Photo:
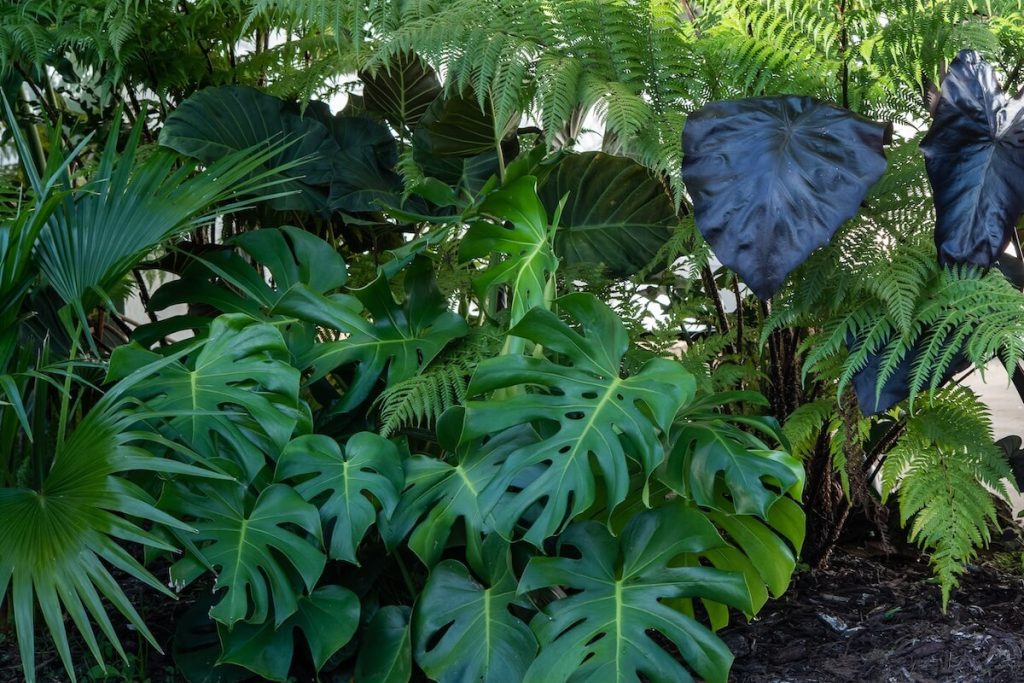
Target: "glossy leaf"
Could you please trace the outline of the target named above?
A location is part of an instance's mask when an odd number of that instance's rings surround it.
[[[704,597],[749,612],[751,600],[742,575],[704,566],[674,566],[675,560],[725,547],[723,541],[710,522],[698,512],[677,503],[636,515],[617,540],[599,523],[587,522],[570,527],[558,540],[560,557],[533,557],[520,582],[520,593],[559,585],[571,595],[551,602],[530,623],[542,646],[524,680],[529,682],[592,681],[635,681],[642,675],[654,683],[690,682],[695,679],[683,664],[709,683],[725,683],[733,657],[726,645],[703,624],[665,604],[666,600]],[[576,556],[564,556],[567,548],[575,548]],[[678,655],[666,648],[669,642]]]
[[[298,600],[297,611],[276,629],[270,620],[259,624],[237,623],[230,631],[221,626],[221,638],[223,642],[223,653],[218,660],[218,664],[231,664],[246,668],[266,680],[287,681],[294,654],[296,631],[301,632],[312,656],[315,669],[319,672],[331,657],[347,643],[355,633],[359,623],[360,601],[354,593],[340,586],[328,585],[319,588]]]
[[[646,168],[632,159],[594,152],[563,156],[540,188],[540,196],[549,215],[553,215],[563,197],[567,197],[560,219],[555,239],[555,251],[569,265],[603,263],[614,277],[628,277],[650,263],[671,234],[669,229],[678,221],[672,199],[661,182]]]
[[[364,84],[363,93],[365,107],[372,111],[379,112],[398,130],[410,130],[415,128],[433,102],[437,100],[443,89],[434,71],[417,54],[405,53],[396,57],[372,73],[362,72],[360,78]]]
[[[245,315],[223,315],[213,321],[207,340],[189,360],[170,363],[133,390],[133,394],[145,402],[150,409],[176,415],[166,422],[174,435],[206,458],[222,457],[229,454],[241,464],[250,479],[264,466],[267,456],[275,457],[289,440],[298,420],[299,373],[290,363],[290,356],[279,331],[273,325],[258,323]],[[160,356],[135,345],[119,347],[112,356],[110,368],[111,377],[123,377],[138,368],[159,360]]]
[[[390,605],[378,610],[365,630],[363,640],[356,663],[354,677],[361,683],[408,683],[412,674],[412,650],[410,630],[410,608],[404,606]]]
[[[933,123],[921,144],[934,197],[936,212],[935,236],[940,262],[944,264],[966,263],[990,267],[1005,249],[1024,208],[1024,100],[1010,98],[1002,92],[993,69],[975,51],[962,51],[950,65],[944,80]]]
[[[346,334],[346,338],[318,345],[298,360],[301,366],[312,368],[315,379],[342,366],[354,366],[351,380],[333,410],[345,413],[362,403],[382,377],[388,386],[414,376],[452,341],[468,333],[468,326],[461,317],[450,311],[433,278],[428,259],[417,259],[405,274],[406,297],[402,305],[395,301],[387,281],[383,274],[367,286],[354,292],[355,296],[339,294],[327,297],[304,287],[294,287],[282,300],[276,311]],[[373,320],[368,320],[360,314],[364,305]]]
[[[301,587],[311,591],[325,567],[325,557],[319,548],[322,536],[318,511],[291,488],[282,484],[267,486],[254,501],[241,484],[175,488],[161,498],[161,507],[190,520],[198,533],[187,539],[192,555],[176,562],[171,569],[172,579],[181,584],[190,582],[208,566],[216,571],[215,592],[225,591],[223,597],[210,611],[210,615],[223,624],[230,626],[243,620],[256,624],[267,622],[279,626],[298,610]]]
[[[446,559],[433,568],[416,606],[413,623],[416,639],[416,661],[431,679],[444,683],[472,680],[493,683],[521,681],[537,651],[537,641],[527,625],[509,611],[511,605],[520,603],[517,593],[517,579],[512,570],[507,544],[497,536],[491,536],[484,545],[483,574],[478,580],[461,562]]]
[[[596,500],[599,481],[591,463],[596,463],[610,511],[626,497],[630,480],[628,460],[633,460],[648,477],[665,457],[660,437],[668,429],[678,409],[694,396],[695,380],[678,362],[653,358],[637,374],[624,378],[620,374],[623,357],[630,343],[620,317],[591,294],[575,294],[559,298],[556,305],[580,325],[579,333],[546,309],[533,309],[509,333],[542,345],[546,352],[560,354],[561,364],[544,358],[507,355],[483,361],[473,375],[466,394],[480,397],[496,390],[520,387],[534,389],[497,400],[478,399],[466,402],[463,443],[518,425],[549,423],[557,428],[540,441],[513,451],[483,495],[484,508],[493,510],[498,531],[509,534],[530,508],[537,505],[537,515],[529,521],[525,538],[536,546]],[[513,483],[526,469],[539,469],[529,481]]]
[[[352,436],[345,445],[344,452],[334,439],[318,434],[300,436],[289,443],[281,454],[275,476],[278,481],[290,480],[299,494],[319,509],[324,529],[329,534],[328,553],[330,558],[357,563],[356,550],[363,537],[376,518],[377,510],[374,501],[380,504],[385,515],[390,516],[397,505],[404,482],[404,474],[398,450],[393,443],[373,433],[361,432]]]
[[[330,120],[328,126],[341,151],[335,162],[335,172],[331,180],[328,202],[331,209],[353,212],[380,211],[384,206],[401,204],[402,180],[394,169],[398,159],[397,142],[385,126],[369,119],[337,115]]]
[[[787,276],[816,249],[828,243],[841,224],[855,215],[870,186],[879,179],[887,167],[883,147],[890,135],[890,127],[808,97],[786,96],[712,102],[690,115],[684,128],[682,174],[694,207],[696,224],[722,263],[738,273],[759,298],[768,298],[777,291]]]

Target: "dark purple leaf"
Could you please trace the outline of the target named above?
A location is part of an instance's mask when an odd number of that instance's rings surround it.
[[[838,227],[856,213],[869,187],[881,177],[887,165],[882,146],[888,142],[891,127],[807,97],[785,96],[714,102],[690,115],[683,134],[683,177],[694,205],[696,224],[723,263],[738,273],[761,299],[769,297],[781,286],[787,275],[817,248],[827,244]]]

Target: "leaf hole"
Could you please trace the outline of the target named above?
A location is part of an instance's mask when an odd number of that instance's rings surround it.
[[[585,416],[584,412],[580,411],[570,411],[565,413],[565,417],[571,420],[582,420]]]
[[[588,400],[592,400],[596,399],[598,395],[596,391],[587,391],[582,393],[581,397]]]

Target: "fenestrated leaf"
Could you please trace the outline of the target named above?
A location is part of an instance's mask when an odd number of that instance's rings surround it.
[[[326,189],[335,173],[335,162],[342,151],[331,133],[314,115],[300,116],[290,104],[281,99],[244,86],[220,86],[201,90],[185,100],[167,117],[160,135],[160,144],[209,164],[219,160],[231,153],[274,142],[294,141],[268,163],[268,168],[287,162],[302,161],[281,174],[289,180],[280,189],[296,193],[272,200],[271,204],[275,209],[323,212],[326,206]]]
[[[668,640],[691,670],[710,683],[725,683],[733,657],[727,646],[704,625],[663,603],[677,598],[706,598],[750,612],[750,598],[742,575],[705,566],[673,566],[677,560],[722,548],[725,544],[710,522],[697,511],[676,502],[635,516],[616,540],[601,523],[587,522],[571,526],[558,540],[559,553],[573,547],[580,557],[534,557],[520,580],[519,593],[557,586],[573,591],[571,595],[548,604],[530,623],[541,644],[541,652],[526,674],[525,682],[550,683],[565,681],[635,682],[641,674],[653,683],[693,682],[694,677],[660,639]]]
[[[555,252],[569,264],[604,264],[612,276],[623,277],[631,275],[649,263],[669,237],[669,228],[678,221],[673,202],[662,183],[646,168],[632,159],[595,152],[563,156],[540,188],[540,196],[549,215],[553,214],[562,198],[567,196],[555,239]]]
[[[932,188],[936,210],[936,241],[940,262],[944,264],[964,263],[990,267],[1005,249],[1017,222],[1024,210],[1024,100],[1010,98],[1002,92],[993,69],[975,51],[962,51],[951,64],[944,80],[933,123],[920,146]]]
[[[365,106],[370,110],[380,112],[398,130],[413,130],[431,105],[442,92],[441,85],[434,71],[419,57],[412,53],[402,53],[372,73],[361,72],[360,77],[364,85],[363,94]]]
[[[694,206],[696,224],[722,263],[737,272],[760,298],[768,298],[781,286],[787,275],[819,247],[827,244],[840,225],[856,213],[870,186],[880,178],[887,166],[882,147],[889,137],[890,127],[808,97],[786,96],[712,102],[689,116],[684,130],[682,175]]]
[[[209,612],[213,618],[228,626],[244,620],[257,624],[267,621],[279,626],[298,609],[301,591],[295,584],[311,590],[325,567],[325,557],[319,548],[322,536],[318,511],[291,488],[282,484],[274,484],[264,489],[255,501],[239,483],[170,488],[161,498],[161,507],[191,521],[198,533],[185,540],[192,556],[178,561],[171,569],[172,580],[183,584],[195,579],[205,566],[214,568],[217,574],[214,590],[227,592]]]
[[[334,654],[352,638],[359,624],[360,602],[355,594],[340,586],[328,585],[317,589],[309,595],[299,598],[297,611],[277,628],[269,621],[259,624],[238,623],[230,630],[220,626],[223,653],[218,660],[218,664],[232,664],[246,668],[267,680],[287,681],[295,647],[295,631],[301,631],[312,655],[314,667],[318,672]]]
[[[433,569],[417,602],[413,621],[416,643],[416,661],[431,679],[444,683],[472,680],[493,683],[522,680],[537,651],[537,641],[527,625],[509,611],[509,607],[520,602],[517,598],[517,580],[512,570],[507,543],[493,534],[485,543],[480,578],[475,577],[463,564],[455,560],[444,560]]]
[[[591,461],[600,472],[610,513],[625,497],[629,487],[628,459],[635,461],[648,476],[665,458],[660,436],[667,430],[678,409],[694,396],[695,380],[678,362],[653,358],[635,376],[621,377],[621,362],[630,342],[619,316],[591,294],[574,294],[557,299],[557,306],[580,324],[582,335],[547,310],[533,309],[509,333],[542,345],[545,350],[559,354],[565,365],[542,358],[508,355],[485,360],[473,375],[466,394],[478,397],[496,390],[524,386],[534,390],[496,400],[477,399],[466,402],[463,443],[516,425],[550,423],[558,428],[537,443],[524,446],[509,455],[496,478],[483,493],[484,510],[492,510],[498,531],[508,534],[530,508],[537,505],[537,515],[527,522],[526,539],[537,545],[596,500],[598,480]],[[527,481],[516,482],[515,492],[509,490],[519,474],[535,467],[538,471]]]
[[[422,455],[413,456],[406,463],[406,486],[395,514],[386,526],[385,538],[390,546],[395,546],[412,531],[407,545],[429,568],[437,563],[457,523],[461,520],[468,543],[476,543],[482,533],[490,529],[479,497],[495,476],[508,454],[538,441],[538,436],[530,425],[522,425],[498,433],[482,443],[475,441],[466,442],[455,451],[453,462]],[[452,413],[442,417],[437,429],[445,442],[458,440],[458,436],[445,436],[445,431],[462,428],[461,412],[454,408]]]
[[[380,504],[385,515],[390,516],[397,505],[404,482],[404,474],[398,450],[393,443],[373,433],[361,432],[352,436],[345,445],[344,452],[334,439],[318,434],[300,436],[287,444],[278,462],[275,477],[278,481],[289,480],[295,482],[295,490],[304,498],[318,507],[325,529],[329,534],[328,553],[330,558],[356,563],[356,549],[378,514],[370,495]]]
[[[177,361],[163,367],[154,375],[134,388],[132,393],[155,411],[177,414],[166,422],[173,433],[201,455],[210,458],[227,456],[225,445],[230,445],[230,455],[242,464],[251,479],[263,467],[267,456],[275,457],[289,440],[299,417],[298,403],[299,373],[290,363],[290,356],[279,331],[272,325],[257,322],[244,315],[221,315],[212,323],[207,340],[187,362]],[[135,345],[116,348],[110,363],[110,376],[124,377],[137,368],[159,360],[160,356]]]
[[[474,284],[482,296],[499,285],[508,285],[511,290],[510,324],[515,324],[532,308],[543,306],[547,279],[557,268],[558,262],[553,252],[547,211],[538,198],[535,177],[526,175],[487,195],[480,207],[480,213],[496,216],[501,223],[483,217],[473,222],[460,243],[459,258],[463,262],[489,256],[496,252],[504,255],[503,260],[491,264],[475,278]]]
[[[407,683],[412,675],[412,650],[410,630],[410,608],[405,606],[389,605],[381,608],[374,616],[365,631],[355,668],[355,679],[361,683]]]
[[[301,286],[295,287],[283,298],[276,310],[345,334],[346,338],[317,345],[299,359],[300,365],[313,368],[313,377],[318,378],[342,366],[354,365],[351,381],[333,409],[339,412],[350,411],[364,401],[382,376],[389,386],[417,374],[451,341],[466,334],[469,329],[464,319],[450,311],[433,278],[428,260],[418,258],[408,270],[405,279],[406,299],[401,305],[395,301],[383,274],[367,286],[354,292],[355,296],[339,294],[328,297]],[[364,305],[372,317],[372,322],[360,314]]]

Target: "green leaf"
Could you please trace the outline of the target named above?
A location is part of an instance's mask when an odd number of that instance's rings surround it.
[[[176,671],[187,683],[240,683],[251,678],[251,673],[243,668],[225,664],[217,665],[217,661],[222,651],[216,622],[210,618],[208,613],[213,601],[213,596],[208,594],[201,597],[182,615],[175,620],[175,631],[172,643],[172,654]]]
[[[337,341],[319,344],[298,360],[301,366],[313,368],[314,379],[343,366],[354,365],[347,389],[332,409],[337,412],[349,412],[364,401],[383,376],[388,387],[417,374],[451,341],[466,334],[469,327],[461,317],[450,311],[433,278],[427,258],[417,258],[406,273],[405,282],[406,297],[401,305],[395,301],[383,274],[365,287],[354,292],[355,297],[340,294],[327,297],[301,286],[294,287],[277,307],[278,311],[348,335]],[[370,312],[372,322],[360,314],[363,306]]]
[[[219,628],[224,649],[218,664],[232,664],[246,668],[267,680],[287,681],[295,647],[295,630],[301,631],[312,655],[314,666],[317,672],[327,663],[328,659],[345,645],[355,633],[359,624],[360,602],[355,594],[341,586],[329,585],[321,587],[299,600],[296,612],[277,628],[269,621],[259,624],[238,623],[229,630],[224,627]]]
[[[500,223],[484,218],[473,222],[460,243],[459,258],[461,262],[490,257],[495,252],[504,254],[503,260],[491,264],[475,278],[474,284],[482,298],[500,285],[508,285],[512,294],[510,324],[518,323],[531,308],[544,306],[547,280],[557,269],[558,261],[553,252],[547,211],[538,198],[535,176],[523,176],[486,196],[479,208],[480,213],[495,216]]]
[[[537,651],[537,642],[527,625],[508,610],[511,605],[521,603],[517,598],[517,581],[511,566],[508,545],[496,536],[490,536],[484,546],[482,583],[463,564],[454,560],[444,560],[433,569],[417,602],[413,622],[416,639],[416,661],[431,679],[444,683],[469,680],[488,682],[521,681]]]
[[[339,114],[328,121],[328,126],[341,151],[335,162],[335,172],[332,178],[328,202],[331,209],[352,212],[378,211],[387,206],[401,204],[402,179],[394,170],[398,160],[397,143],[389,130],[383,125],[369,119],[343,116]]]
[[[354,679],[362,683],[408,683],[412,674],[412,649],[410,631],[410,619],[411,609],[405,606],[389,605],[378,610],[367,627],[356,662]]]
[[[197,534],[188,538],[191,554],[171,567],[172,580],[180,584],[189,582],[205,567],[213,567],[218,574],[213,590],[227,592],[209,613],[218,621],[229,626],[244,620],[257,624],[267,621],[269,612],[273,608],[273,623],[279,626],[298,609],[300,597],[295,578],[307,590],[312,590],[325,566],[325,555],[320,551],[321,529],[318,511],[288,486],[279,483],[269,486],[253,501],[243,486],[235,484],[199,485],[194,488],[174,487],[161,498],[161,506],[193,521]]]
[[[569,265],[603,263],[614,277],[628,277],[650,263],[669,237],[670,228],[679,222],[673,202],[664,185],[645,167],[631,159],[595,152],[563,156],[541,187],[539,194],[548,213],[553,213],[563,198],[567,197],[555,238],[555,252]]]
[[[380,504],[385,515],[390,516],[399,502],[399,495],[405,481],[398,450],[393,443],[373,433],[363,432],[350,437],[343,452],[336,441],[326,436],[317,434],[300,436],[288,444],[279,459],[275,476],[277,481],[292,480],[297,492],[307,501],[317,505],[325,530],[329,530],[328,554],[330,558],[356,563],[356,549],[378,514],[370,495]]]
[[[133,389],[133,395],[145,401],[149,409],[177,415],[166,422],[174,435],[206,458],[216,458],[229,454],[241,463],[250,481],[264,465],[267,456],[275,457],[289,440],[299,417],[299,373],[290,363],[290,355],[280,332],[272,325],[259,323],[244,315],[221,315],[211,325],[208,338],[188,361],[167,364]],[[110,363],[110,377],[122,377],[143,366],[160,360],[160,356],[135,345],[116,348]]]
[[[399,131],[415,129],[431,104],[441,95],[441,85],[434,71],[419,57],[412,53],[405,53],[394,58],[373,73],[363,72],[359,74],[364,85],[363,92],[365,107],[371,111],[379,112]]]
[[[461,520],[465,528],[466,543],[476,544],[481,534],[491,529],[480,503],[480,494],[493,479],[508,454],[537,441],[537,434],[528,424],[500,432],[482,443],[474,442],[465,443],[457,449],[452,462],[421,455],[414,456],[406,461],[406,486],[395,514],[386,526],[385,538],[392,548],[412,531],[407,545],[429,568],[437,563],[456,524]],[[457,408],[441,417],[438,434],[461,424],[461,411]],[[457,436],[445,436],[441,438],[446,443],[457,442]]]
[[[481,106],[475,97],[470,96],[452,96],[436,99],[424,114],[415,132],[414,141],[418,162],[421,154],[440,157],[472,157],[487,152],[493,152],[500,141],[504,139],[511,125],[510,121],[498,122],[489,106]]]
[[[641,675],[654,683],[692,682],[694,678],[680,661],[709,683],[725,683],[733,657],[726,645],[698,621],[664,604],[666,600],[703,597],[750,612],[750,598],[742,576],[706,566],[673,566],[674,561],[725,546],[714,527],[698,512],[676,503],[637,515],[616,540],[603,526],[593,521],[572,526],[558,539],[559,552],[574,548],[578,557],[534,557],[520,580],[519,593],[559,586],[573,593],[549,604],[530,623],[541,644],[541,651],[523,680],[550,683],[562,681],[636,681]]]
[[[575,294],[559,298],[556,305],[579,322],[583,335],[571,328],[546,309],[533,309],[509,333],[542,345],[546,351],[559,354],[565,364],[535,357],[503,356],[483,361],[472,378],[466,394],[479,395],[522,385],[540,390],[494,400],[467,401],[463,443],[516,425],[549,423],[557,428],[544,439],[510,453],[498,475],[483,494],[483,509],[493,511],[497,530],[508,534],[532,506],[537,506],[537,516],[529,521],[525,539],[537,545],[560,529],[564,522],[596,502],[598,478],[590,464],[595,461],[605,489],[609,514],[625,497],[629,487],[628,460],[633,460],[648,477],[665,457],[660,435],[667,431],[677,411],[694,396],[695,380],[679,363],[664,359],[652,359],[635,375],[624,378],[620,376],[621,362],[630,342],[618,315],[590,294]],[[513,481],[526,470],[536,468],[533,478],[513,487]],[[507,494],[500,507],[494,505]]]

